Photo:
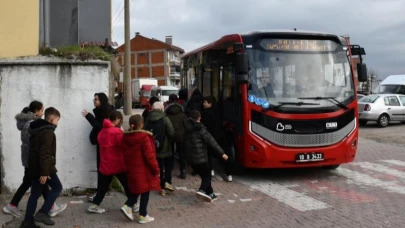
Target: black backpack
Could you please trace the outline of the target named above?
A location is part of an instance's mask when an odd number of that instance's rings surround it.
[[[163,148],[166,136],[165,133],[165,125],[164,118],[162,118],[156,121],[149,121],[145,129],[153,133],[155,147],[157,152],[162,150]]]

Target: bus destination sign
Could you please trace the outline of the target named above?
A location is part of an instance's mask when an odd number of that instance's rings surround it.
[[[264,49],[268,50],[279,51],[288,51],[317,52],[334,51],[338,45],[334,42],[329,40],[312,40],[292,39],[266,39],[262,40],[261,45]]]

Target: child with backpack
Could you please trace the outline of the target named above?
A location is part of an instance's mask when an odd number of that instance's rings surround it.
[[[188,124],[184,138],[184,142],[186,151],[186,155],[188,164],[192,166],[193,170],[201,177],[201,184],[199,190],[195,193],[198,198],[207,202],[211,202],[217,199],[217,197],[214,193],[211,183],[211,167],[208,163],[208,153],[207,148],[210,147],[214,149],[211,151],[215,153],[224,160],[228,160],[228,157],[212,136],[208,131],[205,126],[200,123],[201,116],[200,111],[194,110],[190,112],[190,117],[188,120]]]
[[[143,126],[143,118],[139,115],[130,116],[129,123],[130,127],[129,131],[125,132],[123,138],[122,147],[126,169],[127,169],[129,190],[131,193],[135,194],[134,199],[135,202],[140,195],[140,201],[139,220],[138,222],[142,224],[154,221],[154,218],[148,215],[147,209],[150,191],[155,190],[160,190],[159,167],[157,162],[154,141],[153,134],[148,131],[142,130]],[[127,205],[126,213],[130,214],[132,213],[131,208],[134,205]]]
[[[174,136],[174,129],[172,124],[169,119],[164,112],[164,106],[162,102],[155,102],[153,105],[148,117],[145,122],[145,130],[152,132],[154,138],[154,142],[156,150],[156,154],[160,170],[160,177],[161,195],[164,196],[166,195],[166,191],[173,191],[175,190],[172,184],[172,179],[173,157],[171,146],[171,142]]]

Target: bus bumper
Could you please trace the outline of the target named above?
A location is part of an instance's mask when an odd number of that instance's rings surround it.
[[[317,167],[337,165],[350,162],[354,160],[356,154],[358,142],[358,130],[356,129],[341,141],[333,145],[321,147],[302,148],[284,147],[272,144],[255,136],[256,135],[249,134],[245,142],[243,165],[248,168],[288,168],[311,167]],[[297,154],[304,153],[314,153],[314,152],[323,154],[323,161],[305,162],[297,162],[296,159]]]

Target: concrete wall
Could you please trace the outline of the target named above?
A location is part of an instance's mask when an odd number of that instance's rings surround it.
[[[29,59],[17,61],[0,62],[0,133],[0,150],[3,182],[5,189],[14,190],[21,184],[24,171],[20,160],[20,133],[17,129],[14,117],[19,112],[33,100],[38,100],[44,103],[45,107],[53,106],[61,111],[62,117],[56,130],[57,144],[57,164],[58,174],[65,189],[77,186],[84,187],[96,187],[96,148],[89,143],[89,135],[92,126],[81,116],[81,110],[86,109],[92,112],[93,106],[92,100],[95,92],[104,92],[108,94],[109,79],[108,62],[69,62],[61,61],[46,62],[36,60]]]
[[[6,58],[22,56],[38,55],[39,29],[39,0],[8,0],[6,1],[0,1],[0,58]]]
[[[79,42],[104,41],[107,37],[111,42],[111,0],[79,0]]]
[[[49,32],[49,42],[50,46],[55,47],[71,45],[78,45],[79,36],[78,31],[78,23],[79,19],[78,8],[78,0],[49,0],[49,12],[48,12],[50,19],[50,27],[47,31]]]
[[[104,42],[106,37],[111,41],[111,0],[41,0],[40,25],[40,43],[45,43],[53,47],[77,45],[81,42],[92,42],[90,41]]]

